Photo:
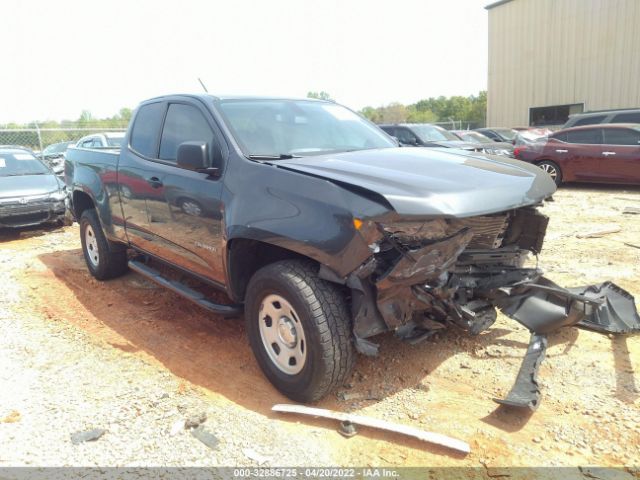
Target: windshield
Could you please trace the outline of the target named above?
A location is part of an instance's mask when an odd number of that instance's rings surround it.
[[[504,128],[505,129],[498,128],[493,130],[507,140],[510,141],[514,140],[518,132],[515,130]]]
[[[115,147],[121,147],[124,137],[106,137],[106,141],[108,146]]]
[[[433,125],[425,125],[418,124],[410,126],[411,130],[424,142],[435,141],[460,141],[455,135],[444,129],[440,127]]]
[[[484,143],[496,143],[486,136],[477,132],[465,131],[463,132],[458,132],[458,135],[464,140],[469,142]]]
[[[28,175],[41,175],[51,173],[48,168],[30,153],[26,152],[0,152],[0,177]]]
[[[275,157],[292,155],[299,156],[316,155],[331,152],[397,147],[396,143],[382,131],[345,107],[336,104],[303,100],[262,100],[248,99],[221,101],[219,105],[225,120],[245,154],[257,156],[266,155]]]

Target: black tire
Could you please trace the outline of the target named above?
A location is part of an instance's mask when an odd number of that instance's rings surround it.
[[[351,374],[355,361],[355,351],[351,335],[351,321],[344,295],[335,284],[320,279],[313,264],[301,261],[287,260],[267,265],[254,274],[249,283],[245,301],[245,321],[250,344],[258,363],[265,375],[278,390],[291,399],[298,402],[313,402],[319,400],[336,387],[342,385]],[[260,326],[263,303],[269,295],[278,295],[287,301],[295,311],[302,326],[306,345],[306,357],[301,372],[294,374],[285,373],[270,357],[261,335]]]
[[[548,160],[542,160],[544,161],[537,162],[536,165],[550,175],[552,179],[553,179],[557,186],[560,186],[562,182],[562,172],[559,166],[555,162]]]
[[[126,247],[123,245],[109,241],[105,236],[95,209],[87,209],[82,214],[80,218],[80,232],[82,248],[86,264],[91,274],[98,280],[106,280],[120,276],[128,270]],[[96,240],[87,242],[87,229],[91,229],[89,237]],[[92,256],[97,250],[97,256]]]

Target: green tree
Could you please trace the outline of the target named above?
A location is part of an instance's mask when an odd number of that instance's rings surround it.
[[[333,100],[330,95],[330,94],[324,91],[317,92],[313,91],[309,91],[307,94],[307,98],[310,98],[324,100],[332,101]]]

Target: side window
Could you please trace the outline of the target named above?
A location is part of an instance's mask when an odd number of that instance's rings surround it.
[[[214,133],[201,112],[194,106],[182,104],[170,104],[168,110],[162,134],[160,145],[160,153],[159,158],[163,160],[176,161],[178,147],[181,143],[191,141],[201,141],[206,143],[211,148],[214,137]]]
[[[567,139],[567,132],[559,132],[561,133],[557,133],[550,135],[550,137],[559,141],[565,142],[569,141]]]
[[[164,103],[152,103],[141,106],[136,114],[130,140],[131,148],[138,153],[151,158],[156,158],[157,150],[157,141],[164,111]]]
[[[604,130],[605,144],[614,145],[631,145],[638,146],[640,143],[640,132],[633,130],[629,129],[617,128],[609,128]]]
[[[567,140],[569,143],[580,144],[602,144],[602,135],[601,133],[602,129],[598,128],[593,129],[588,129],[571,131],[567,132]]]
[[[102,147],[102,143],[100,138],[97,137],[93,139],[90,145],[91,148]]]
[[[416,143],[417,137],[409,130],[405,128],[396,128],[396,136],[401,143],[406,144],[412,145]]]
[[[91,148],[93,145],[93,139],[87,139],[81,143],[81,147],[84,148]]]
[[[617,115],[613,118],[611,123],[640,123],[640,112],[630,112],[628,113],[622,113]]]
[[[578,120],[574,123],[573,122],[572,126],[578,126],[589,125],[598,124],[605,120],[606,116],[607,115],[600,115],[596,116],[588,116]]]

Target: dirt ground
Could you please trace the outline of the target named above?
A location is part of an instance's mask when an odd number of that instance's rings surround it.
[[[548,352],[539,374],[543,397],[541,407],[532,415],[499,407],[491,399],[507,395],[516,376],[530,336],[522,326],[502,316],[490,330],[475,338],[454,330],[413,347],[390,336],[380,337],[381,353],[377,358],[360,357],[352,379],[318,406],[386,419],[459,438],[470,443],[472,452],[465,456],[398,435],[362,428],[357,436],[348,440],[337,434],[335,422],[272,413],[269,408],[276,403],[290,403],[264,379],[250,351],[241,319],[220,319],[168,291],[153,286],[135,273],[101,284],[88,274],[80,249],[78,225],[61,229],[28,231],[0,238],[0,336],[0,465],[251,465],[276,466],[292,465],[391,466],[473,466],[491,469],[508,466],[640,466],[640,337],[610,337],[570,327],[550,335]],[[556,283],[569,287],[612,280],[640,300],[640,215],[622,214],[624,206],[640,206],[640,188],[570,187],[561,188],[542,211],[552,218],[539,264]],[[185,433],[169,434],[173,422],[196,408],[207,412],[205,427],[221,441],[215,449],[208,449]],[[73,446],[68,439],[72,431],[101,426],[108,431],[99,441]],[[621,231],[598,238],[578,239],[576,234],[618,225]]]

